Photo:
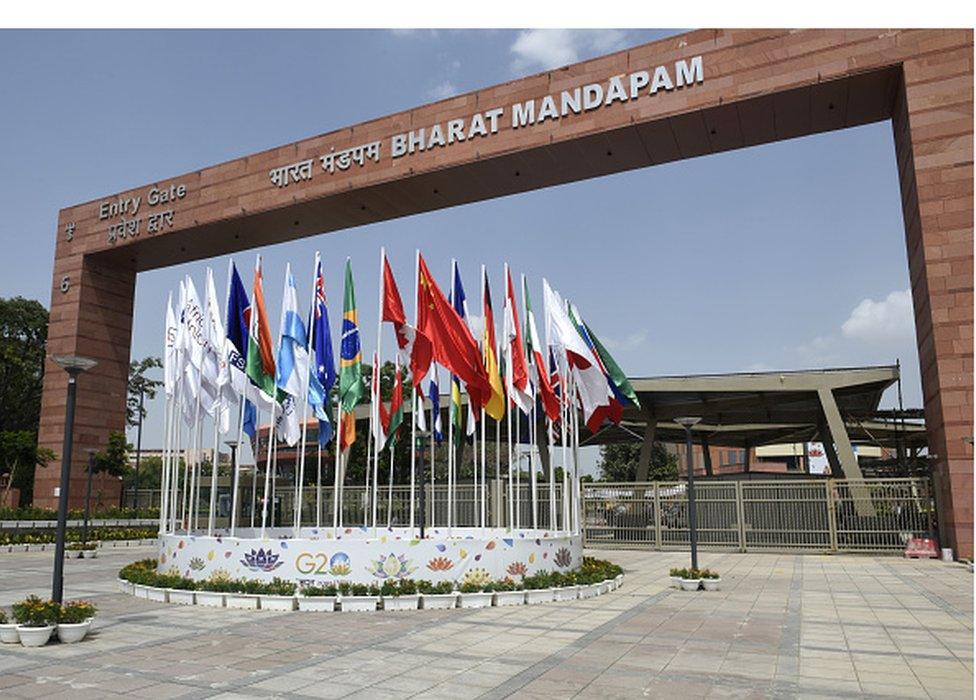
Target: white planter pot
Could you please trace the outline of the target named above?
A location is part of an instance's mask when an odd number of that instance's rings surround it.
[[[89,559],[93,559],[97,557],[97,550],[86,550],[82,552],[82,558]]]
[[[254,594],[233,593],[226,596],[226,607],[237,609],[257,609],[259,596]]]
[[[181,605],[194,605],[195,602],[194,591],[190,590],[174,589],[167,589],[168,598],[168,602]]]
[[[499,607],[523,605],[525,601],[525,591],[499,591],[494,593],[494,599],[493,604]]]
[[[582,599],[593,598],[599,595],[601,591],[601,584],[592,584],[590,585],[583,585],[579,587],[579,598]]]
[[[616,584],[616,588],[620,588],[623,584],[623,574],[619,574],[621,575],[616,576],[614,580]]]
[[[83,557],[83,552],[76,550],[69,550],[65,549],[64,555],[66,559],[74,559]]]
[[[473,593],[462,593],[460,596],[460,607],[474,609],[488,607],[492,606],[493,593],[481,591]]]
[[[167,603],[168,602],[167,589],[151,587],[147,587],[147,599],[151,601]]]
[[[59,623],[57,627],[57,636],[61,643],[76,643],[82,641],[87,634],[91,625],[91,620],[80,623],[71,624]]]
[[[208,607],[222,608],[225,604],[226,593],[203,591],[197,591],[195,595],[197,605]]]
[[[132,592],[135,597],[144,599],[148,598],[149,587],[141,584],[132,584]]]
[[[670,576],[670,587],[676,589],[681,589],[681,578],[678,576]]]
[[[17,644],[20,640],[16,623],[9,623],[7,624],[0,624],[0,643],[13,644]]]
[[[342,596],[340,600],[341,606],[341,611],[346,612],[354,612],[375,611],[379,600],[379,596]]]
[[[120,579],[118,581],[119,591],[123,593],[131,595],[134,594],[134,586],[131,582]]]
[[[298,609],[302,611],[331,612],[335,610],[336,596],[310,596],[297,598]]]
[[[260,594],[260,608],[264,610],[283,611],[291,611],[295,610],[296,604],[296,600],[294,596],[289,596]]]
[[[599,584],[600,592],[601,595],[611,592],[615,588],[614,584],[612,580],[605,580]]]
[[[526,604],[530,605],[535,604],[551,602],[554,600],[554,593],[555,589],[549,588],[545,589],[536,589],[524,591],[526,595],[525,598]]]
[[[17,629],[22,646],[27,647],[37,647],[44,646],[49,640],[55,628],[54,626],[36,627],[26,627],[18,624]]]
[[[423,594],[422,599],[422,605],[424,609],[453,609],[457,603],[457,593],[451,593],[449,594]]]
[[[392,597],[383,597],[383,606],[384,610],[394,610],[398,611],[411,610],[418,610],[420,595],[414,594]]]
[[[720,578],[714,579],[702,579],[702,583],[704,590],[709,591],[718,591],[720,587],[721,580]]]
[[[575,600],[579,597],[579,586],[569,586],[567,587],[562,587],[554,589],[555,593],[555,600],[561,602]]]
[[[701,579],[681,579],[680,581],[682,590],[687,591],[697,591],[701,583]]]

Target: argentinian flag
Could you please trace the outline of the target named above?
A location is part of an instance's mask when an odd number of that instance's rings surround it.
[[[296,445],[300,435],[300,425],[299,412],[295,409],[307,386],[306,382],[309,375],[309,358],[306,326],[299,312],[296,286],[289,264],[286,270],[285,283],[282,304],[280,334],[281,339],[276,362],[276,386],[291,398],[291,412],[283,411],[278,433],[290,446]]]

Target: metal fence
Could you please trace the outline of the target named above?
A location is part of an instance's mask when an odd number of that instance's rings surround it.
[[[902,550],[908,538],[931,532],[936,521],[931,481],[920,478],[903,478],[856,481],[825,479],[761,481],[710,481],[695,483],[699,546],[707,548],[741,551],[783,550],[821,552],[877,552]],[[589,483],[583,485],[584,533],[588,547],[645,547],[659,549],[689,547],[687,493],[686,482],[650,483]]]

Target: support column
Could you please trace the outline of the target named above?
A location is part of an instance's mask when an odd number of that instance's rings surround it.
[[[104,449],[110,432],[124,430],[131,337],[131,326],[136,274],[128,259],[113,258],[110,262],[82,255],[91,236],[68,238],[64,232],[68,222],[61,220],[56,248],[46,355],[78,354],[98,360],[98,366],[79,376],[70,471],[69,509],[83,506],[88,449]],[[47,358],[42,393],[38,445],[52,450],[56,457],[47,466],[36,469],[33,505],[45,508],[57,508],[55,489],[58,485],[66,407],[67,373]],[[120,482],[114,479],[107,484],[105,498],[112,503],[117,502],[121,491]]]
[[[644,439],[641,446],[635,480],[638,482],[644,482],[648,480],[649,471],[653,450],[653,446],[656,435],[656,419],[652,413],[648,413],[644,434]]]
[[[973,558],[973,367],[973,52],[971,31],[967,47],[905,60],[893,107],[892,124],[899,174],[929,451],[934,456],[945,525],[941,546],[953,548],[959,557]]]
[[[846,478],[855,482],[864,482],[855,454],[835,400],[832,390],[828,388],[819,388],[818,394],[826,421],[830,430],[831,438],[835,449]],[[858,516],[869,517],[875,515],[875,509],[870,499],[870,493],[864,484],[853,483],[849,486]]]
[[[701,446],[703,457],[705,471],[707,476],[713,476],[713,470],[710,450],[708,438],[706,435],[702,435],[701,440]]]

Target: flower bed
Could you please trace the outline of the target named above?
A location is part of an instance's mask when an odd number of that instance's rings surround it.
[[[62,643],[74,643],[82,641],[89,631],[97,608],[89,602],[81,600],[68,602],[62,605],[50,600],[44,600],[34,594],[12,605],[13,622],[8,622],[5,611],[0,610],[0,643],[11,644],[19,643],[25,647],[36,647],[43,646],[51,640],[53,634],[57,629],[57,639]]]
[[[89,527],[87,535],[89,541],[110,541],[155,539],[158,535],[158,527]],[[56,530],[31,530],[30,531],[0,532],[0,547],[14,545],[49,544],[55,542]],[[82,542],[82,528],[66,529],[65,538],[67,542]]]
[[[384,581],[382,586],[342,582],[300,587],[291,582],[276,578],[269,582],[246,579],[236,579],[216,574],[203,581],[194,581],[175,572],[157,573],[157,559],[144,559],[125,566],[119,571],[120,591],[159,601],[222,607],[287,611],[294,610],[332,611],[406,610],[464,607],[472,608],[577,599],[585,589],[587,598],[611,591],[619,585],[622,568],[609,562],[586,557],[579,570],[566,573],[543,571],[530,576],[497,580],[469,581],[457,588],[450,582],[415,581],[408,578]]]

